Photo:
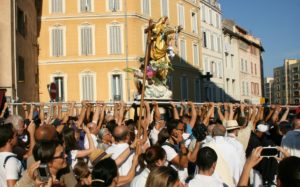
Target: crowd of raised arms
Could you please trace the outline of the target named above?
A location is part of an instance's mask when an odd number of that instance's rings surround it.
[[[80,187],[126,186],[137,187],[175,187],[188,186],[192,187],[251,186],[263,186],[300,187],[300,115],[291,115],[289,107],[274,105],[267,106],[225,103],[206,103],[199,105],[189,102],[177,104],[171,102],[167,105],[161,105],[155,102],[143,102],[141,106],[137,105],[128,106],[123,102],[116,103],[111,107],[102,102],[91,103],[84,101],[79,106],[73,102],[56,104],[46,110],[45,104],[31,105],[24,104],[19,107],[19,115],[11,115],[8,111],[9,106],[7,102],[1,112],[0,139],[0,187],[19,187],[53,186]]]

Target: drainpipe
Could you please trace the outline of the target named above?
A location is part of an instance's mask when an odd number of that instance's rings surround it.
[[[125,15],[124,14],[125,22],[125,47],[126,69],[129,67],[128,62],[129,64],[128,59],[128,24],[127,7],[127,0],[124,1],[124,5]],[[127,101],[130,101],[130,87],[129,74],[126,70],[126,76],[127,92]]]
[[[18,101],[18,87],[17,82],[18,84],[17,77],[17,67],[16,50],[16,5],[16,0],[13,0],[12,3],[12,7],[13,13],[12,17],[13,27],[12,31],[13,41],[13,63],[14,79],[14,85],[15,97],[15,101]],[[18,111],[16,106],[16,114],[18,114]]]

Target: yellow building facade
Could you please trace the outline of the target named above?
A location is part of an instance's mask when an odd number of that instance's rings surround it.
[[[125,68],[139,68],[139,58],[144,56],[146,37],[144,30],[148,25],[149,18],[156,21],[162,16],[168,16],[171,27],[182,25],[183,29],[176,41],[175,51],[179,54],[172,63],[174,70],[169,77],[169,85],[173,93],[173,98],[179,100],[185,99],[192,100],[200,100],[200,76],[201,66],[200,17],[198,1],[190,0],[44,0],[42,5],[41,28],[38,40],[39,44],[39,92],[41,101],[49,101],[47,86],[50,82],[55,82],[58,88],[57,100],[67,101],[94,100],[112,101],[120,99],[126,101],[133,100],[137,92],[134,84],[133,75],[124,71]]]

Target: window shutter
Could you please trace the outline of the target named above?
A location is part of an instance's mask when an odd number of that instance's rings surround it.
[[[198,52],[199,54],[198,45],[194,44],[193,46],[194,54],[193,52],[194,56],[194,64],[197,65],[199,64],[199,56]]]
[[[162,15],[164,16],[168,16],[168,0],[161,0],[162,2],[161,1],[162,7]]]
[[[150,11],[149,0],[142,0],[143,2],[143,14],[147,16],[149,16],[150,15]]]

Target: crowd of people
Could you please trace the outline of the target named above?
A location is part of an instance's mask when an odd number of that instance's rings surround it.
[[[81,187],[123,186],[138,187],[180,187],[184,186],[197,187],[273,186],[286,187],[300,187],[300,115],[291,115],[288,107],[276,105],[269,106],[226,103],[206,103],[199,105],[192,102],[172,103],[161,105],[155,102],[146,102],[129,106],[122,102],[115,103],[112,107],[102,102],[90,103],[84,100],[79,107],[73,101],[67,104],[57,103],[46,110],[45,104],[33,105],[23,104],[19,111],[20,115],[10,115],[7,102],[0,114],[0,187],[32,187],[39,186],[48,187],[52,186]]]

